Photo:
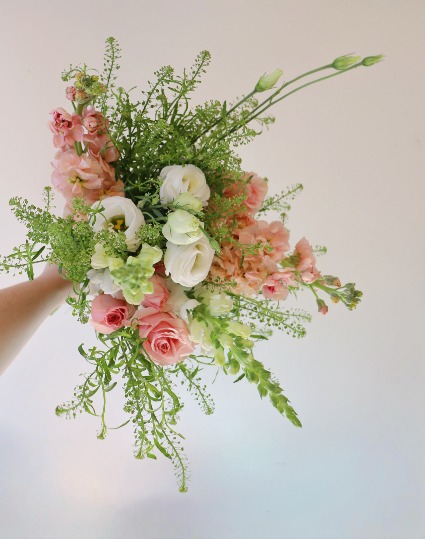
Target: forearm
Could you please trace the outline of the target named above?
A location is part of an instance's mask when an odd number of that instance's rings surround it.
[[[49,268],[39,277],[32,281],[18,284],[0,291],[0,373],[1,375],[47,316],[63,302],[72,288],[72,284],[58,275],[56,267]]]

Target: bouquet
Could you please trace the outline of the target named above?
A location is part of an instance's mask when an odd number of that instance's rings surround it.
[[[56,151],[53,161],[52,185],[67,200],[62,217],[53,212],[53,188],[44,189],[45,207],[36,207],[20,197],[10,201],[14,215],[28,228],[26,242],[0,261],[0,270],[24,272],[33,280],[35,263],[56,263],[61,274],[74,283],[67,301],[80,322],[93,324],[99,344],[88,349],[82,345],[77,349],[90,368],[76,388],[72,400],[57,407],[56,414],[72,417],[83,411],[100,419],[98,438],[104,439],[108,431],[105,411],[107,397],[120,380],[124,391],[126,422],[134,428],[136,457],[156,459],[159,452],[173,462],[180,491],[187,491],[188,467],[176,423],[183,404],[179,388],[185,385],[207,415],[214,411],[214,404],[200,375],[210,367],[255,386],[261,398],[268,398],[272,406],[296,426],[302,425],[276,377],[254,355],[256,342],[269,339],[275,329],[302,338],[311,315],[301,309],[285,308],[284,301],[302,290],[310,291],[320,313],[328,312],[327,298],[353,310],[362,296],[353,283],[342,284],[337,276],[321,274],[315,258],[326,249],[312,246],[305,237],[291,245],[286,221],[292,199],[303,189],[299,183],[278,194],[267,196],[268,180],[244,169],[235,149],[250,142],[274,121],[268,109],[299,91],[318,82],[379,61],[381,56],[360,57],[346,55],[280,84],[281,69],[260,78],[251,92],[232,103],[213,100],[192,108],[190,99],[211,59],[207,51],[200,52],[192,68],[178,76],[170,65],[159,70],[145,91],[126,90],[116,84],[120,50],[115,38],[107,39],[103,73],[84,66],[71,66],[62,74],[70,107],[53,109],[49,125]]]

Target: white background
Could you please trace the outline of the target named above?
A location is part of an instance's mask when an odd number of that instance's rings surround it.
[[[217,404],[216,414],[205,418],[188,396],[181,422],[193,474],[189,494],[178,494],[170,464],[164,460],[141,462],[132,458],[132,430],[111,431],[106,441],[96,440],[97,420],[88,416],[69,422],[54,416],[55,405],[69,398],[85,366],[76,349],[81,342],[94,343],[92,328],[79,326],[66,307],[47,320],[0,381],[0,538],[5,539],[131,538],[156,539],[411,539],[425,538],[424,447],[424,194],[424,46],[421,36],[425,20],[425,2],[412,0],[384,1],[194,0],[164,1],[1,1],[0,21],[1,170],[0,251],[4,253],[24,239],[24,230],[14,222],[7,202],[12,195],[24,195],[39,203],[42,187],[50,182],[51,136],[46,126],[51,108],[66,105],[60,73],[71,62],[101,67],[104,40],[111,34],[118,38],[124,51],[120,81],[124,86],[143,85],[156,68],[169,63],[180,69],[189,64],[200,49],[209,49],[214,61],[197,95],[197,103],[210,98],[230,99],[249,90],[261,74],[281,66],[288,78],[328,62],[343,53],[386,54],[386,62],[339,77],[297,95],[275,109],[276,125],[242,152],[245,167],[269,178],[274,191],[300,180],[306,189],[295,203],[289,224],[294,242],[305,234],[313,244],[327,244],[330,253],[318,261],[323,272],[337,274],[345,281],[355,280],[366,295],[355,313],[333,304],[326,318],[316,313],[307,337],[300,342],[278,334],[257,354],[278,376],[305,426],[296,430],[246,383],[233,386],[230,378],[220,377],[211,388]],[[301,304],[315,309],[313,298],[301,297]],[[2,275],[1,287],[18,280]],[[116,411],[111,419],[118,422],[122,416]]]

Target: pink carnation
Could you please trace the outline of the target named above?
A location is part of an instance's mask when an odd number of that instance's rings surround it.
[[[130,325],[130,317],[134,314],[135,309],[132,305],[127,304],[125,300],[117,299],[107,294],[100,294],[93,299],[91,310],[91,322],[98,333],[109,334],[122,327]]]
[[[297,271],[299,271],[301,275],[302,280],[307,283],[310,283],[316,280],[320,275],[320,273],[315,266],[316,262],[316,259],[314,255],[310,244],[304,236],[296,245],[294,254],[298,257],[298,261],[295,267]]]
[[[245,188],[241,182],[236,182],[230,186],[224,189],[224,195],[227,197],[236,197],[245,194],[247,198],[243,201],[243,205],[246,209],[249,215],[254,215],[261,207],[264,199],[267,193],[268,188],[267,181],[253,172],[245,172],[241,179],[245,184]]]
[[[64,148],[71,147],[77,141],[82,141],[84,132],[80,116],[75,114],[71,115],[62,108],[58,108],[51,111],[52,119],[49,123],[49,127],[54,134],[53,141],[55,147],[60,148]]]
[[[152,360],[161,365],[171,365],[183,360],[194,351],[194,346],[190,340],[189,328],[186,323],[175,315],[165,312],[159,312],[154,308],[149,308],[141,309],[135,314],[139,321],[139,333],[141,338],[145,339],[142,345],[146,353]]]
[[[170,295],[169,291],[165,284],[165,280],[158,275],[154,274],[149,280],[153,284],[154,288],[154,292],[145,296],[141,304],[144,308],[150,307],[154,308],[159,311],[162,310]]]

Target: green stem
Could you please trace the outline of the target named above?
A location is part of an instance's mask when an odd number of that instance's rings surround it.
[[[285,94],[278,99],[269,103],[263,108],[254,115],[246,119],[245,124],[246,124],[257,118],[260,114],[264,113],[267,109],[286,98],[295,93],[307,87],[317,83],[342,74],[356,68],[362,66],[362,62],[360,62],[344,70],[340,70],[335,73],[319,78],[304,84]],[[234,131],[232,130],[228,133],[230,134]]]
[[[75,143],[75,149],[77,153],[77,155],[81,156],[83,152],[82,143],[77,141]],[[80,116],[81,116],[82,113],[84,108],[84,104],[79,103],[76,108],[75,113]]]
[[[217,125],[223,120],[223,116],[222,116],[217,119],[211,124],[207,126],[204,130],[191,141],[193,144],[203,136]],[[250,98],[256,93],[255,89],[242,98],[228,111],[226,111],[225,117],[229,116],[230,114]]]

